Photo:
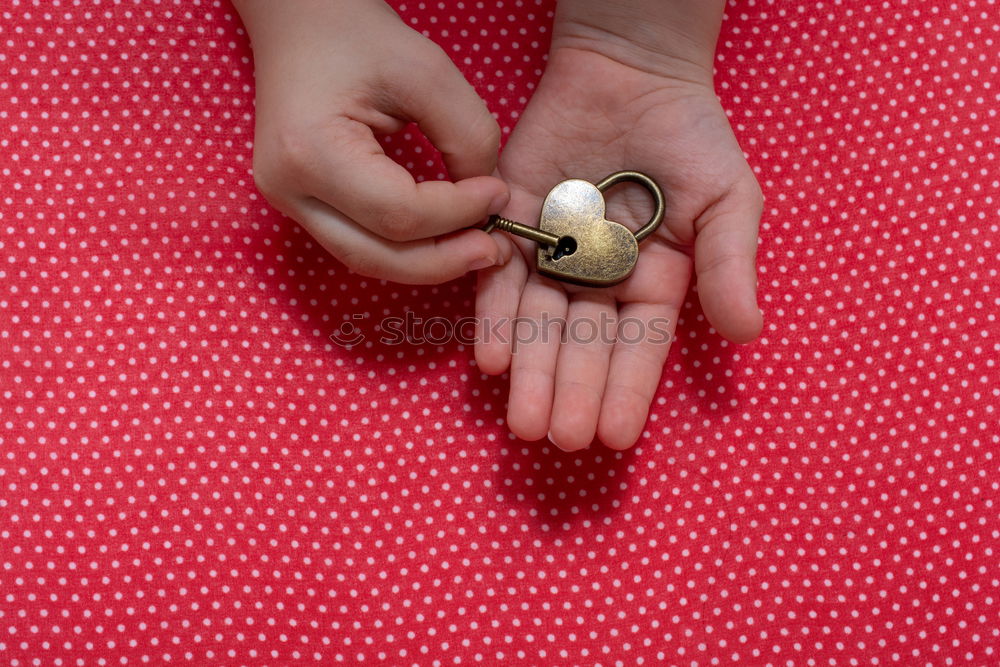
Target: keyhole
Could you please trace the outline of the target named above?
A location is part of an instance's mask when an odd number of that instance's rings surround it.
[[[555,250],[551,253],[551,259],[557,260],[565,256],[572,255],[577,249],[577,243],[573,237],[567,236],[559,237]]]

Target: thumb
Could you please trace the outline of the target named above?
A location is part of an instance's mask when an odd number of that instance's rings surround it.
[[[763,325],[756,298],[757,276],[755,260],[758,240],[758,231],[763,202],[759,187],[751,175],[701,215],[695,224],[696,232],[694,260],[700,301],[707,319],[725,338],[738,343],[750,342],[759,336]]]

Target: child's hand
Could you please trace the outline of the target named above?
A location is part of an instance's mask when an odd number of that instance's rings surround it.
[[[534,270],[536,245],[521,238],[513,239],[519,250],[507,265],[481,272],[476,312],[484,328],[519,317],[539,324],[513,330],[496,327],[499,337],[481,331],[475,358],[486,373],[500,373],[510,368],[509,428],[526,441],[548,437],[559,447],[571,451],[588,446],[595,436],[612,449],[628,448],[639,438],[659,381],[674,327],[694,268],[704,313],[721,335],[740,343],[757,338],[763,324],[756,303],[755,253],[762,195],[711,86],[711,50],[702,66],[680,59],[643,55],[631,62],[629,41],[578,38],[558,23],[543,79],[505,148],[498,170],[511,186],[512,199],[503,216],[529,224],[537,221],[543,199],[550,188],[565,178],[600,179],[613,172],[632,169],[647,173],[663,187],[668,205],[662,226],[641,245],[636,271],[624,282],[609,288],[580,288],[543,277]],[[609,218],[638,227],[648,219],[649,194],[633,185],[610,191]],[[565,338],[541,336],[545,315],[551,320],[565,319]],[[605,322],[625,322],[618,341],[604,342]],[[667,0],[654,0],[658,8]]]
[[[495,239],[482,231],[465,229],[504,207],[509,197],[506,185],[494,176],[500,134],[497,124],[472,88],[441,48],[406,26],[385,3],[375,0],[294,0],[235,0],[250,36],[255,59],[256,109],[254,169],[257,186],[272,205],[300,222],[325,248],[358,274],[407,283],[437,283],[507,260]],[[396,132],[414,120],[442,155],[454,183],[439,181],[416,183],[408,171],[384,154],[374,135]]]

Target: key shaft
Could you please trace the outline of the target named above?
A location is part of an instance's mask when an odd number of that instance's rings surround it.
[[[496,229],[510,233],[530,240],[539,244],[553,247],[557,246],[561,237],[557,235],[507,219],[497,215],[492,215],[483,230],[488,233]]]

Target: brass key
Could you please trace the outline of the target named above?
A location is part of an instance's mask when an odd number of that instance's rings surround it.
[[[612,174],[596,184],[580,179],[570,179],[557,184],[548,194],[543,203],[538,229],[494,215],[483,229],[488,232],[498,229],[529,239],[539,244],[536,257],[536,267],[540,273],[567,282],[592,286],[610,286],[625,280],[633,271],[638,258],[638,244],[652,233],[662,221],[665,211],[665,201],[661,188],[648,176],[636,171],[623,171]],[[652,218],[635,233],[619,223],[607,220],[603,191],[622,182],[638,182],[653,195],[655,208]]]

